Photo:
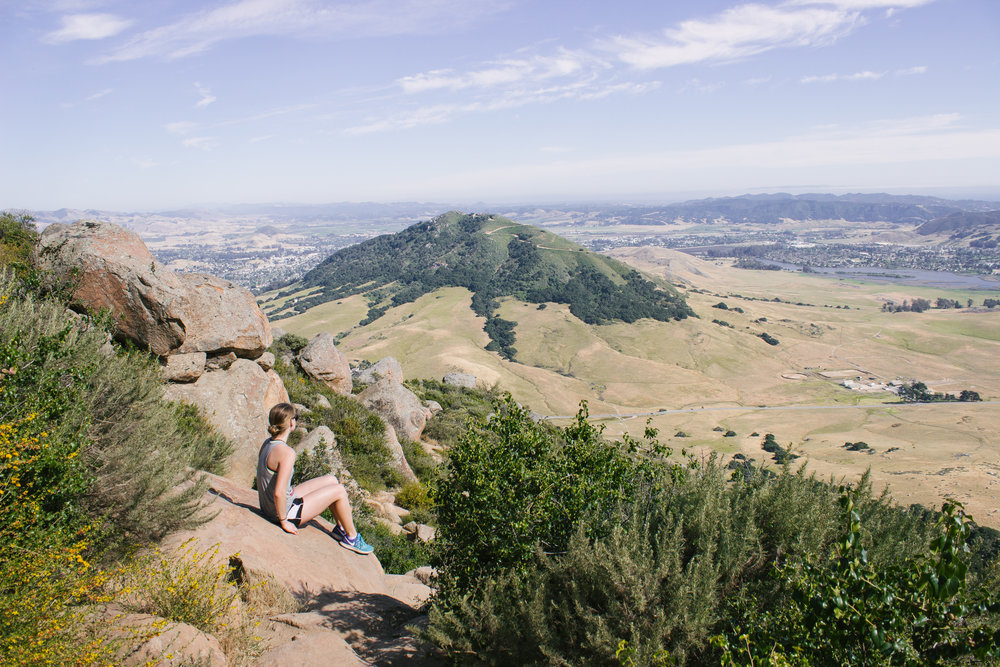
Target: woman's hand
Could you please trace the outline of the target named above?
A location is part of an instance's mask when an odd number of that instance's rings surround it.
[[[296,526],[286,519],[281,521],[280,522],[280,527],[286,532],[294,535],[298,533]]]

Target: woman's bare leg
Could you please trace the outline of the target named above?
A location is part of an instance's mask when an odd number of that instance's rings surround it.
[[[304,525],[309,521],[322,513],[325,509],[329,508],[337,521],[352,539],[356,534],[350,502],[345,487],[337,481],[332,475],[328,475],[308,481],[296,486],[294,490],[295,495],[303,499],[303,505],[300,517],[300,525]]]

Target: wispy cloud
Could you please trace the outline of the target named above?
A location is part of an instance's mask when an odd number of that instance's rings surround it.
[[[464,103],[430,105],[408,110],[345,129],[347,134],[356,135],[397,130],[403,130],[425,125],[442,124],[462,115],[495,111],[520,107],[531,104],[548,103],[567,99],[594,100],[621,93],[640,94],[659,87],[659,82],[594,85],[589,80],[554,86],[513,91],[505,91],[505,95],[493,96],[488,99]]]
[[[201,97],[195,105],[198,108],[203,108],[215,102],[217,99],[211,92],[209,88],[197,82],[195,82],[194,86]]]
[[[638,69],[651,69],[703,62],[737,60],[781,47],[801,47],[829,44],[861,24],[861,13],[834,6],[816,6],[743,4],[726,10],[708,18],[685,21],[656,35],[646,36],[619,37],[604,45],[622,61]]]
[[[198,128],[198,124],[190,121],[178,121],[176,122],[172,122],[165,125],[165,129],[171,134],[179,136],[183,136],[189,134]]]
[[[878,80],[885,76],[886,72],[873,72],[868,70],[849,74],[837,74],[815,75],[804,76],[800,79],[800,83],[828,83],[838,81]]]
[[[852,81],[879,80],[886,76],[888,72],[877,72],[867,70],[848,74],[842,74],[834,73],[822,75],[809,75],[802,77],[799,81],[804,84],[817,83],[829,83],[839,81]],[[923,74],[929,69],[925,66],[916,66],[914,67],[893,71],[893,76],[909,76]]]
[[[557,48],[550,53],[539,53],[526,49],[515,55],[482,62],[464,70],[435,69],[403,77],[394,82],[400,93],[408,97],[431,96],[434,102],[392,113],[349,128],[347,133],[358,134],[404,129],[446,122],[463,114],[501,110],[560,99],[593,100],[616,94],[636,94],[658,87],[660,82],[644,81],[652,70],[695,64],[738,60],[778,48],[826,46],[866,23],[865,10],[922,5],[932,0],[787,0],[775,5],[744,3],[707,17],[685,21],[652,35],[621,36],[597,40],[582,49]],[[844,75],[834,74],[803,77],[803,83],[881,78],[885,73],[867,71]],[[706,82],[692,76],[679,91],[711,92],[725,85],[721,82]],[[747,80],[748,85],[766,83],[771,77]],[[460,94],[461,100],[448,99]]]
[[[99,91],[94,93],[85,98],[85,101],[93,101],[99,99],[108,95],[112,93],[114,89],[108,88]]]
[[[43,37],[43,41],[50,44],[58,44],[78,40],[98,40],[107,38],[118,34],[130,26],[133,22],[111,14],[95,13],[75,14],[66,15],[61,18],[62,27],[58,30],[48,33]]]
[[[183,140],[182,145],[189,148],[194,148],[204,150],[206,151],[211,150],[219,146],[218,140],[212,137],[202,136],[204,137],[190,137]]]
[[[216,8],[192,13],[175,22],[147,30],[94,61],[98,63],[132,60],[149,57],[173,59],[199,54],[222,42],[256,36],[291,36],[323,39],[445,31],[502,10],[508,3],[503,0],[490,0],[483,2],[466,2],[462,0],[363,0],[347,3],[328,3],[317,0],[238,0]]]
[[[141,169],[147,169],[156,167],[161,164],[151,159],[142,159],[134,158],[132,160],[133,164]]]

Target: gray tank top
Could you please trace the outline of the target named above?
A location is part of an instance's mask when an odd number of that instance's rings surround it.
[[[274,520],[280,520],[274,501],[274,496],[276,480],[276,472],[269,469],[267,465],[267,458],[277,443],[286,444],[282,441],[269,438],[262,445],[259,451],[257,469],[257,479],[258,495],[260,508],[265,515]],[[294,498],[290,480],[286,490],[286,512],[291,508],[291,504]]]

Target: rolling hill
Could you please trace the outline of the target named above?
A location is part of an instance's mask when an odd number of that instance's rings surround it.
[[[586,323],[631,322],[646,318],[660,321],[681,320],[693,313],[674,289],[662,280],[657,284],[621,262],[589,251],[546,231],[499,216],[450,212],[393,234],[380,236],[334,253],[295,284],[278,293],[278,299],[263,305],[272,321],[297,314],[324,303],[364,294],[369,306],[361,325],[373,322],[391,308],[410,303],[439,288],[460,287],[472,292],[471,309],[486,320],[484,328],[490,339],[487,348],[514,359],[515,322],[498,317],[499,299],[510,297],[545,308],[547,303],[566,304],[571,314]]]

